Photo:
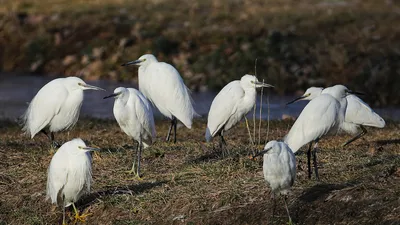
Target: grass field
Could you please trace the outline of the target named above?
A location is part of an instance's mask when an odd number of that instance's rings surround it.
[[[158,137],[155,144],[145,150],[142,163],[143,180],[136,180],[124,171],[129,170],[132,162],[132,142],[119,128],[115,120],[80,119],[72,131],[59,134],[55,137],[64,142],[76,137],[81,137],[89,145],[101,147],[102,151],[93,157],[93,186],[90,194],[83,197],[77,205],[80,211],[93,214],[89,216],[86,224],[287,224],[287,216],[281,200],[278,201],[276,216],[272,221],[272,203],[269,190],[262,177],[262,160],[252,161],[247,157],[254,148],[260,150],[263,146],[251,147],[244,123],[226,134],[230,155],[222,158],[220,151],[204,141],[205,121],[201,120],[195,122],[191,130],[182,127],[178,128],[178,140],[176,144],[166,143],[163,139],[169,125],[168,121],[156,121]],[[337,147],[350,137],[345,135],[324,139],[320,142],[319,161],[321,181],[309,180],[306,175],[306,154],[297,155],[298,168],[296,180],[289,198],[288,204],[294,224],[400,224],[400,123],[390,121],[384,129],[370,129],[368,134],[344,149]],[[43,136],[39,135],[32,140],[22,134],[19,127],[13,122],[4,121],[0,123],[0,224],[59,224],[62,217],[61,210],[57,209],[45,200],[46,171],[52,156],[49,150],[48,140]],[[284,136],[294,121],[271,121],[268,140],[278,139]],[[267,136],[267,125],[264,120],[261,131],[262,143]]]

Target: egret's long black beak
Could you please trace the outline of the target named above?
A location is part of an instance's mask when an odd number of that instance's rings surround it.
[[[108,96],[103,97],[103,99],[105,99],[118,96],[120,93],[116,93],[112,94]]]
[[[256,81],[255,84],[260,87],[266,87],[266,88],[270,87],[274,88],[274,86],[269,84],[258,81]]]
[[[302,95],[304,96],[301,96],[285,104],[287,105],[291,104],[295,102],[305,98],[309,96],[306,95]]]
[[[125,63],[121,64],[121,66],[124,66],[135,65],[144,61],[145,60],[134,60],[136,61],[132,61]]]
[[[272,147],[265,149],[259,152],[253,156],[253,159],[259,156],[263,155],[268,152],[268,151],[272,149]]]
[[[77,85],[79,85],[87,89],[97,90],[106,91],[105,89],[98,87],[86,84],[82,84],[80,83]]]
[[[88,151],[100,151],[101,149],[100,148],[90,147],[78,147],[81,149]]]
[[[365,94],[365,93],[354,91],[349,90],[348,93],[349,94],[359,95],[364,96]]]

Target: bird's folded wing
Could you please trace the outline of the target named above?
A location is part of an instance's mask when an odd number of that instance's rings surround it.
[[[214,99],[210,108],[208,116],[208,123],[207,125],[209,129],[212,136],[219,132],[229,119],[233,115],[234,115],[237,109],[237,104],[240,104],[240,101],[243,97],[245,93],[241,87],[239,81],[232,81],[221,90]]]
[[[25,115],[25,126],[29,131],[32,137],[33,136],[47,126],[56,114],[57,115],[68,96],[68,92],[66,88],[60,83],[49,83],[50,85],[45,86],[39,91],[30,104],[28,109]]]
[[[193,117],[196,113],[192,105],[192,100],[189,92],[177,70],[172,66],[168,64],[164,63],[157,63],[149,66],[146,71],[146,75],[149,75],[148,81],[151,83],[146,87],[150,89],[149,93],[151,93],[151,101],[162,111],[160,108],[164,108],[177,118],[188,127],[191,127]]]
[[[331,96],[327,94],[323,94],[314,99],[309,102],[300,114],[294,124],[285,138],[285,142],[287,143],[293,152],[295,152],[304,145],[321,137],[327,134],[334,126],[338,126],[337,121],[338,112],[340,107],[340,103],[336,99]]]
[[[382,117],[381,117],[370,108],[366,103],[356,96],[354,95],[350,95],[346,97],[346,98],[348,102],[346,110],[345,121],[348,122],[357,124],[362,125],[377,127],[381,128],[385,126],[385,122]]]

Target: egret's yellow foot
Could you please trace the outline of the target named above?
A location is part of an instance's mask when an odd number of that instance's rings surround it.
[[[82,222],[82,223],[86,222],[86,217],[91,216],[89,215],[93,215],[90,213],[78,215],[80,214],[78,212],[76,215],[75,213],[75,218],[74,223],[78,222]]]
[[[86,217],[91,216],[89,215],[93,215],[90,213],[84,214],[84,213],[80,215],[79,214],[78,210],[76,208],[74,202],[72,205],[75,213],[75,217],[74,224],[78,222],[86,222]]]
[[[137,180],[141,181],[144,179],[142,178],[135,172],[126,171],[128,172],[126,173],[132,174],[133,172],[134,177],[131,179],[127,179],[130,180]]]

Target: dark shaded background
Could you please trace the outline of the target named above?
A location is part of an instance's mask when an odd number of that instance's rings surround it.
[[[400,1],[375,1],[371,0],[325,1],[308,0],[304,1],[274,0],[269,1],[223,0],[188,1],[168,0],[140,0],[136,1],[110,0],[85,1],[81,0],[62,0],[56,1],[44,0],[40,1],[3,1],[0,7],[0,72],[11,72],[16,75],[29,72],[37,75],[64,76],[78,75],[87,80],[108,79],[124,81],[137,79],[137,69],[118,66],[123,62],[135,59],[146,53],[153,53],[162,61],[172,63],[180,72],[188,86],[195,91],[218,90],[231,80],[236,79],[247,73],[255,74],[255,59],[257,59],[257,76],[276,86],[275,91],[281,94],[292,94],[312,86],[329,86],[340,82],[352,89],[367,93],[366,101],[372,105],[379,106],[400,105]]]

